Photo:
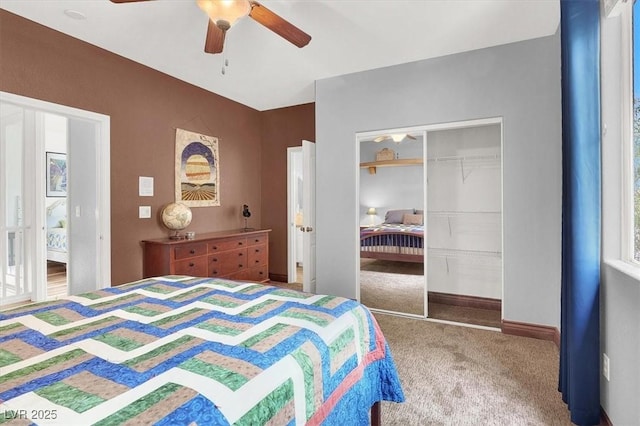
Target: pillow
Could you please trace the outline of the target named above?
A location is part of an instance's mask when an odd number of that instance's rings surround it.
[[[415,209],[414,213],[419,215],[423,215],[424,214],[424,210],[420,209]]]
[[[393,223],[402,224],[403,220],[405,214],[412,214],[414,213],[413,209],[403,209],[399,210],[387,210],[385,217],[385,223],[389,224]]]
[[[419,214],[404,214],[402,223],[406,225],[422,225],[423,223],[423,215]]]

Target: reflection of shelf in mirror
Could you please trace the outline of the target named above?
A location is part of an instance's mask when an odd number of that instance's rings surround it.
[[[407,159],[401,159],[385,160],[369,162],[360,163],[360,168],[368,168],[370,174],[376,174],[377,167],[386,167],[405,166],[418,165],[423,164],[423,159],[419,158],[411,158]]]

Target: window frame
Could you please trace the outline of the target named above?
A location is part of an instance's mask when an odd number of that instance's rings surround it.
[[[622,157],[621,172],[622,188],[621,199],[621,260],[640,269],[640,261],[636,260],[634,254],[634,179],[633,156],[634,134],[634,54],[633,31],[634,27],[633,10],[635,0],[623,2],[621,14],[622,22],[621,57],[622,61],[621,72],[622,103],[622,143],[621,150]],[[640,19],[635,23],[640,26]]]

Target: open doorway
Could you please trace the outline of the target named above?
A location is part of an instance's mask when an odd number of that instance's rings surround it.
[[[304,218],[303,213],[303,152],[302,147],[291,147],[287,149],[288,167],[287,192],[288,230],[288,282],[302,285],[303,281],[304,265],[303,260],[303,232],[301,232]]]
[[[46,296],[48,300],[64,297],[68,294],[67,275],[67,267],[69,263],[68,248],[68,225],[67,180],[68,173],[67,162],[67,136],[68,120],[65,116],[49,113],[43,113],[43,130],[46,172],[44,201],[45,205],[46,247]]]
[[[68,294],[73,295],[111,286],[110,248],[109,117],[103,115],[12,94],[0,92],[0,231],[0,307],[34,301],[38,302]]]

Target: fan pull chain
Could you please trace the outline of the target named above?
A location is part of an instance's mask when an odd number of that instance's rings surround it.
[[[226,73],[226,68],[228,67],[229,63],[228,59],[225,58],[226,54],[226,52],[223,52],[223,65],[221,71],[222,75],[225,75]]]

